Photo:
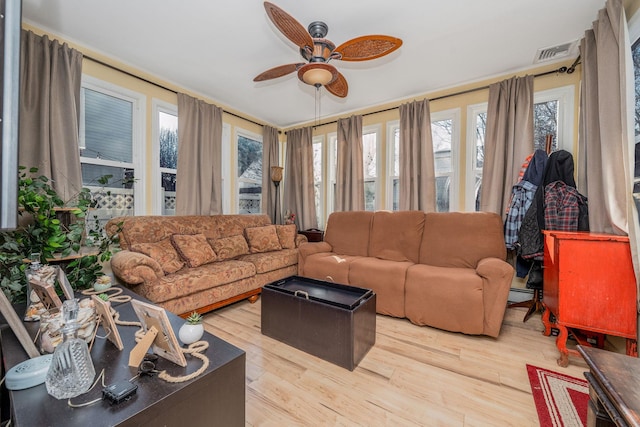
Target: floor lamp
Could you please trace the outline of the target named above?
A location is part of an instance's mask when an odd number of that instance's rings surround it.
[[[274,216],[273,223],[276,224],[277,220],[278,205],[279,199],[278,189],[283,176],[283,167],[277,166],[271,166],[271,179],[275,186],[275,195],[274,212]]]

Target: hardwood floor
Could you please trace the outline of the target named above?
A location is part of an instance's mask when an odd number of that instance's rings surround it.
[[[588,367],[581,358],[571,356],[568,368],[561,368],[556,363],[558,353],[555,347],[555,337],[543,337],[540,315],[536,314],[526,322],[521,322],[526,309],[508,309],[499,338],[466,335],[413,325],[407,320],[378,315],[376,343],[356,369],[351,372],[260,334],[260,320],[261,299],[254,304],[243,301],[204,316],[206,330],[246,351],[246,426],[355,426],[538,426],[538,421],[525,366],[531,364],[581,378]]]

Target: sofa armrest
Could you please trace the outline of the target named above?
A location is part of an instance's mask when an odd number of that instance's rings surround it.
[[[332,247],[329,243],[322,241],[324,242],[307,242],[301,245],[299,249],[299,254],[306,258],[308,256],[316,253],[327,252],[332,252]]]
[[[300,234],[296,234],[295,241],[295,245],[298,249],[301,245],[301,244],[306,243],[308,242],[308,238],[304,235]]]
[[[111,268],[116,277],[131,285],[154,281],[165,274],[158,262],[144,254],[127,250],[123,250],[114,254],[111,260]]]
[[[511,265],[502,259],[496,258],[486,258],[480,260],[476,268],[476,272],[483,280],[483,297],[485,318],[484,321],[485,334],[490,336],[497,337],[499,333],[507,305],[508,297],[515,271]]]
[[[299,247],[298,252],[298,275],[304,276],[304,267],[307,257],[314,254],[318,253],[327,252],[332,252],[332,246],[328,243],[323,241],[321,242],[308,242],[304,243]]]

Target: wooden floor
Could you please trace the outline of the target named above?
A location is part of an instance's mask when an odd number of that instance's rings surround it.
[[[558,353],[555,347],[555,337],[542,336],[542,324],[538,313],[523,324],[524,308],[508,309],[499,338],[466,335],[413,325],[407,320],[378,315],[376,343],[356,369],[351,372],[262,335],[260,328],[260,300],[254,304],[243,301],[204,316],[206,330],[246,351],[246,426],[355,426],[538,426],[538,420],[526,371],[526,363],[582,378],[587,365],[580,358],[571,356],[569,368],[560,368],[556,363]]]

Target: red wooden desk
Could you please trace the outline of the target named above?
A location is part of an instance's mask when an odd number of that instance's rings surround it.
[[[566,342],[570,331],[582,345],[589,345],[580,339],[581,332],[590,332],[600,336],[609,335],[627,338],[627,354],[637,356],[636,328],[636,285],[628,237],[584,232],[564,232],[544,230],[544,270],[543,303],[546,309],[542,318],[545,328],[544,335],[550,335],[552,325],[560,331],[556,341],[560,356],[557,363],[561,366],[567,366],[569,353],[578,355],[577,351],[567,349]],[[551,313],[556,318],[553,324],[550,318]]]

